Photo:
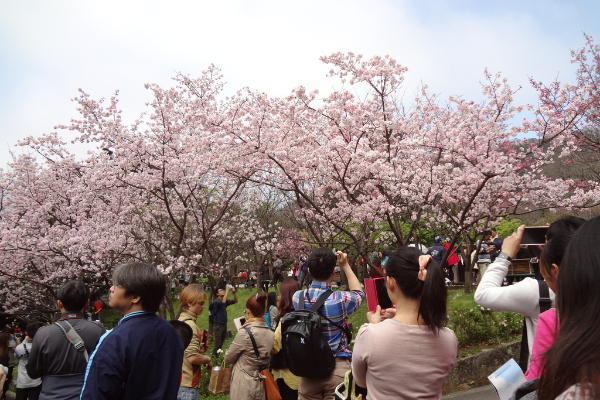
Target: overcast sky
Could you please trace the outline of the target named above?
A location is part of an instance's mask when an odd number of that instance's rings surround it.
[[[335,79],[325,77],[329,68],[319,61],[319,56],[338,51],[350,51],[368,56],[389,54],[407,68],[406,93],[414,94],[420,82],[428,84],[431,92],[440,93],[442,100],[453,94],[477,101],[482,99],[479,83],[485,68],[505,74],[513,88],[524,86],[515,99],[520,103],[535,103],[535,94],[529,84],[529,77],[548,82],[557,77],[572,82],[574,68],[570,61],[570,50],[584,47],[583,33],[592,34],[600,44],[600,2],[596,0],[548,1],[421,0],[319,1],[121,1],[18,1],[0,0],[0,168],[10,160],[9,152],[20,138],[54,131],[53,127],[77,116],[75,104],[71,100],[81,87],[95,98],[109,97],[118,89],[126,123],[140,114],[150,96],[143,84],[153,82],[167,87],[177,72],[197,76],[212,63],[223,70],[227,93],[245,86],[276,96],[285,95],[298,84],[326,93],[339,84]]]

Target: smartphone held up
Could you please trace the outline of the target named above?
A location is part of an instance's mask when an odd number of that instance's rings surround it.
[[[521,245],[544,245],[546,242],[546,236],[549,226],[526,226],[523,231],[523,235],[521,241]]]
[[[378,278],[366,278],[364,281],[367,297],[368,311],[374,312],[379,304],[381,309],[385,309],[392,308],[393,304],[388,294],[386,286],[386,277],[380,277]]]

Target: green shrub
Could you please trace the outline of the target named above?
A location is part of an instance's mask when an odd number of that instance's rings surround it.
[[[476,304],[473,298],[474,294],[466,294],[460,290],[449,291],[448,312],[449,319],[447,326],[454,331],[459,341],[459,348],[479,344],[498,344],[507,342],[521,334],[523,317],[522,315],[514,313],[497,311],[482,307]]]

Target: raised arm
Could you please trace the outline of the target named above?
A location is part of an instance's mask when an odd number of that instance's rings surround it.
[[[532,284],[530,278],[509,286],[502,286],[505,277],[508,271],[510,261],[498,257],[488,268],[477,288],[474,298],[479,305],[492,309],[502,311],[516,312],[528,316],[535,314],[537,309],[539,297],[537,284]],[[514,233],[505,239],[503,246],[503,252],[506,252],[511,258],[515,256],[519,248],[523,230],[523,225]]]
[[[235,287],[232,286],[232,290],[234,299],[234,303],[237,303],[238,302],[237,291],[235,288]]]
[[[354,273],[351,267],[348,262],[347,254],[337,250],[337,259],[338,263],[343,270],[346,275],[348,282],[349,290],[362,290],[360,282]]]
[[[222,299],[222,303],[226,304],[229,290],[229,285],[226,285],[225,291],[224,295]]]

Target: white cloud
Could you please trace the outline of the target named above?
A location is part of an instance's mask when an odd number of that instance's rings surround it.
[[[479,82],[484,68],[505,73],[514,88],[523,85],[516,101],[534,103],[533,91],[529,88],[528,75],[547,82],[558,76],[569,81],[573,71],[568,51],[584,45],[582,30],[593,35],[599,31],[594,17],[600,7],[592,1],[505,2],[488,6],[475,0],[453,1],[306,1],[302,2],[272,1],[126,1],[80,2],[79,1],[5,2],[0,20],[0,166],[9,159],[5,146],[27,135],[40,135],[76,115],[75,106],[70,100],[81,86],[95,98],[111,96],[118,88],[126,119],[137,117],[150,95],[142,86],[149,81],[168,86],[177,71],[196,76],[212,62],[222,69],[228,92],[246,86],[277,96],[286,94],[298,84],[328,92],[338,82],[324,77],[328,69],[317,58],[335,51],[353,51],[367,56],[389,54],[407,67],[407,94],[413,94],[421,80],[445,99],[450,93],[480,100]]]

